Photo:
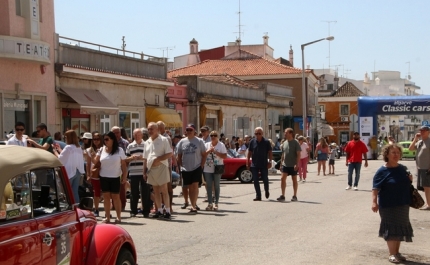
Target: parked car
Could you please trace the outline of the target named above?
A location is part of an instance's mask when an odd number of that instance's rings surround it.
[[[224,174],[222,175],[222,179],[234,179],[238,178],[242,183],[251,183],[252,181],[252,176],[251,171],[246,168],[246,158],[244,157],[239,157],[242,155],[240,155],[233,149],[228,149],[227,152],[227,158],[223,160],[225,167]]]
[[[415,159],[416,157],[416,151],[411,151],[410,152],[409,147],[412,142],[410,141],[403,141],[405,142],[401,142],[397,143],[402,147],[402,159],[405,158],[411,158]]]
[[[74,198],[65,168],[57,158],[47,151],[35,148],[24,148],[16,146],[0,146],[0,265],[23,264],[70,264],[74,265],[89,264],[116,264],[127,265],[136,264],[136,250],[132,239],[128,232],[119,226],[108,224],[98,224],[96,217],[92,214],[93,198],[84,198],[77,204]]]

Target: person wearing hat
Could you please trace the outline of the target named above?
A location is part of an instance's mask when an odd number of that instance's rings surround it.
[[[352,174],[355,169],[354,190],[357,191],[358,189],[358,184],[360,177],[360,173],[362,162],[363,156],[365,160],[365,167],[368,167],[367,154],[368,150],[366,145],[360,140],[360,136],[359,132],[353,132],[353,140],[348,142],[345,149],[346,157],[346,165],[348,168],[348,185],[345,190],[348,190],[352,188]]]
[[[206,159],[206,151],[205,144],[203,140],[195,136],[196,128],[195,124],[188,124],[186,127],[186,138],[184,138],[178,142],[177,147],[178,156],[177,163],[178,167],[181,169],[183,180],[183,184],[188,186],[191,205],[190,213],[197,213],[197,208],[198,186],[202,176],[202,172]]]
[[[202,136],[203,137],[201,137],[205,144],[206,143],[210,143],[211,141],[211,139],[209,135],[210,129],[207,125],[200,127],[200,132]]]
[[[430,210],[430,168],[429,164],[430,158],[430,138],[429,136],[430,132],[430,128],[427,126],[422,126],[419,131],[415,136],[412,143],[410,145],[408,149],[412,151],[417,149],[416,154],[417,176],[418,174],[417,182],[417,186],[423,186],[426,200],[426,204],[420,210]]]

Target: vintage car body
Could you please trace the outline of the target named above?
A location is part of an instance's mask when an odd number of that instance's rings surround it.
[[[251,183],[252,181],[252,175],[250,171],[251,170],[246,169],[246,158],[242,157],[232,149],[228,149],[227,152],[227,158],[223,160],[223,162],[225,166],[224,174],[222,175],[222,179],[234,179],[238,178],[242,183]]]
[[[92,198],[83,198],[79,206],[74,200],[65,169],[57,158],[50,153],[41,149],[13,146],[0,146],[0,265],[25,264],[41,264],[45,265],[56,264],[71,264],[75,265],[88,264],[116,264],[129,265],[136,264],[136,253],[133,241],[129,233],[119,226],[107,224],[99,224],[91,211],[92,205]]]

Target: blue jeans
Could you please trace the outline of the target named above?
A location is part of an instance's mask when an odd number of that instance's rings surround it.
[[[351,186],[352,186],[352,177],[353,172],[355,169],[355,175],[354,184],[353,186],[356,187],[358,186],[358,184],[360,177],[360,172],[362,163],[360,162],[353,162],[348,165],[348,185]]]
[[[206,187],[208,198],[208,204],[212,204],[213,203],[212,190],[212,185],[214,185],[215,195],[215,204],[218,204],[219,200],[220,192],[220,181],[222,174],[218,174],[203,172],[206,183]]]
[[[74,198],[75,198],[75,203],[79,203],[80,202],[79,193],[79,186],[80,182],[81,174],[78,169],[77,171],[76,169],[76,174],[71,178],[69,180],[72,190]]]
[[[261,198],[261,191],[259,181],[259,171],[261,175],[261,177],[262,181],[263,180],[264,185],[264,189],[267,193],[269,190],[268,170],[267,167],[263,168],[251,167],[250,168],[253,178],[254,187],[256,192],[256,196],[257,198]]]

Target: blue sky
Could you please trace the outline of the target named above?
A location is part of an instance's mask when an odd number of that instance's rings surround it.
[[[315,1],[307,0],[288,1],[284,0],[241,0],[241,23],[243,31],[242,44],[259,44],[263,41],[262,37],[267,31],[269,38],[269,44],[274,50],[274,56],[288,58],[289,45],[293,46],[295,67],[301,67],[301,52],[299,45],[329,36],[329,23],[323,21],[338,21],[330,24],[330,34],[336,38],[330,44],[330,57],[328,41],[316,43],[305,47],[305,64],[313,68],[328,68],[329,64],[340,65],[338,74],[352,78],[362,80],[365,73],[381,70],[399,71],[402,77],[406,77],[409,71],[413,82],[420,86],[423,94],[430,94],[430,86],[425,77],[428,72],[430,33],[427,27],[430,23],[430,1],[422,0],[395,1],[381,0]],[[169,47],[168,58],[189,53],[189,41],[194,37],[199,43],[199,49],[208,49],[224,45],[238,38],[238,18],[239,0],[167,0],[161,1],[127,0],[117,1],[75,0],[71,1],[55,0],[56,32],[62,36],[118,48],[122,47],[121,37],[125,36],[127,50],[144,53],[160,57],[164,56],[162,48]]]

